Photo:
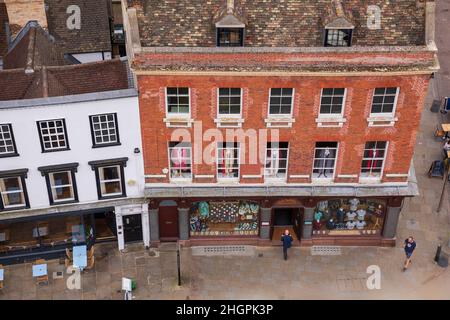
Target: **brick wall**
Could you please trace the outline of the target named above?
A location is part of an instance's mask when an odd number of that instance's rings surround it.
[[[145,167],[145,173],[154,175],[162,173],[162,169],[168,167],[167,143],[175,129],[167,128],[163,120],[165,113],[164,87],[191,87],[192,119],[202,122],[203,132],[209,128],[216,128],[214,121],[217,105],[215,93],[217,87],[240,87],[244,89],[243,106],[244,130],[266,128],[265,121],[270,87],[295,87],[294,117],[296,121],[291,129],[279,129],[281,141],[289,141],[290,151],[288,175],[311,175],[315,142],[320,141],[339,141],[339,151],[336,168],[335,182],[357,182],[357,179],[337,178],[337,175],[359,175],[364,145],[366,141],[389,141],[389,147],[385,165],[383,182],[406,181],[406,178],[388,178],[385,174],[408,174],[421,114],[429,82],[429,75],[401,76],[347,77],[261,77],[243,76],[239,77],[223,76],[157,76],[143,75],[138,77]],[[325,87],[344,87],[348,88],[344,115],[347,121],[342,128],[318,128],[315,120],[318,116],[321,88]],[[398,87],[400,91],[396,112],[399,121],[392,127],[369,127],[367,120],[371,106],[373,89],[377,87]],[[262,164],[247,164],[241,166],[241,183],[251,183],[262,182],[262,179],[243,179],[242,175],[250,175],[261,174]],[[203,175],[215,175],[216,170],[214,165],[198,164],[193,167],[193,173]],[[146,180],[150,182],[163,182],[169,180],[158,178]],[[310,180],[295,178],[288,182],[310,182]],[[215,180],[202,179],[196,182],[214,182]],[[193,129],[186,129],[194,136]]]
[[[17,32],[22,27],[30,20],[37,20],[43,28],[47,28],[47,22],[44,3],[44,0],[3,0],[6,4],[7,8],[10,25],[13,32]]]

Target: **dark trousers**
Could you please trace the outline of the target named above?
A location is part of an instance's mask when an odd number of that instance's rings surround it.
[[[284,246],[283,245],[283,249],[284,259],[287,260],[287,254],[288,248]]]

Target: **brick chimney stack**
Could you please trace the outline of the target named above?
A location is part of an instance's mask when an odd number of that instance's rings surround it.
[[[27,22],[31,20],[36,20],[43,28],[47,28],[47,21],[44,0],[0,0],[0,2],[4,2],[6,5],[9,19],[9,23],[12,34],[16,35],[19,30],[26,25]]]

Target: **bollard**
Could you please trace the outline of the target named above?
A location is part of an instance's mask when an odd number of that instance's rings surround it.
[[[440,257],[441,253],[441,244],[439,244],[437,248],[436,254],[434,260],[436,263],[439,262]]]

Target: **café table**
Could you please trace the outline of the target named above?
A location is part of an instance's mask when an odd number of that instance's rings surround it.
[[[440,126],[442,126],[443,131],[448,132],[450,131],[450,123],[444,123]]]
[[[47,264],[37,264],[32,266],[32,271],[33,277],[37,277],[46,276],[47,274]]]
[[[78,268],[82,271],[87,265],[87,247],[86,245],[83,245],[79,246],[74,246],[73,249],[73,267]]]

